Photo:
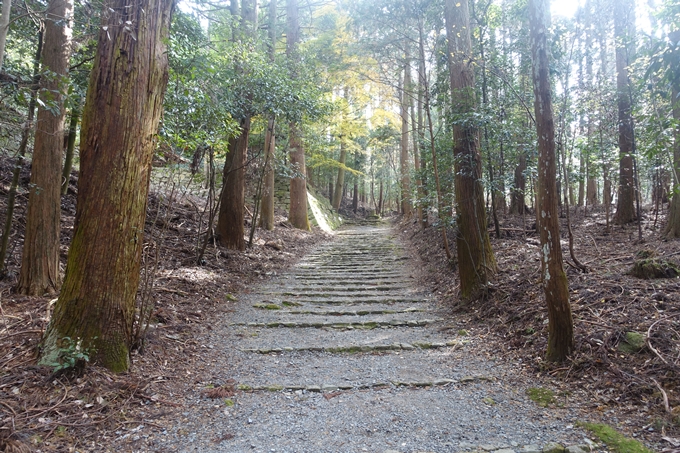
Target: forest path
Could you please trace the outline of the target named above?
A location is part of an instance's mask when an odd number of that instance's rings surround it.
[[[391,229],[384,225],[347,227],[336,234],[336,239],[318,247],[286,274],[264,284],[238,299],[235,312],[225,315],[225,323],[216,325],[209,337],[197,339],[216,353],[213,361],[197,371],[199,376],[181,420],[149,444],[161,451],[204,452],[400,452],[509,451],[539,452],[548,442],[557,441],[569,446],[582,443],[583,433],[572,427],[576,416],[571,409],[540,409],[526,397],[527,378],[510,364],[482,356],[474,347],[485,339],[467,334],[447,323],[435,299],[417,286],[412,274],[418,264],[406,252]],[[207,398],[209,384],[224,386],[222,398]]]

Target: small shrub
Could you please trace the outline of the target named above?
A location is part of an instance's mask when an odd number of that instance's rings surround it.
[[[73,340],[69,337],[65,337],[61,339],[57,359],[55,362],[49,364],[53,369],[54,373],[69,371],[69,370],[82,371],[89,362],[91,357],[94,352],[94,348],[82,348],[82,339]]]

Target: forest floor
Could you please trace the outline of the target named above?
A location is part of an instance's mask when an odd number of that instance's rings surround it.
[[[531,217],[507,216],[501,217],[502,237],[491,241],[500,269],[485,299],[466,304],[458,303],[456,276],[441,247],[440,233],[433,226],[423,230],[413,220],[395,224],[404,244],[423,259],[414,271],[420,287],[438,298],[442,311],[476,341],[476,352],[512,364],[521,378],[552,388],[556,397],[547,403],[554,410],[577,403],[587,421],[607,423],[659,451],[680,442],[680,391],[677,387],[680,362],[680,284],[677,278],[642,280],[629,274],[640,252],[678,263],[678,241],[660,241],[660,229],[664,219],[646,211],[642,227],[644,241],[638,241],[637,225],[605,227],[604,213],[598,210],[584,215],[582,210],[572,215],[576,257],[589,268],[587,273],[567,267],[575,323],[576,351],[568,362],[555,366],[542,361],[547,341],[547,315],[539,279],[538,242]],[[115,375],[92,365],[79,374],[56,374],[49,368],[34,366],[40,337],[46,326],[52,297],[23,297],[11,292],[18,276],[29,170],[24,168],[10,251],[8,274],[0,283],[0,451],[102,451],[104,445],[124,445],[126,441],[166,429],[168,421],[183,416],[184,390],[204,380],[200,373],[213,359],[213,349],[195,339],[208,336],[220,320],[231,315],[239,298],[259,283],[278,277],[314,248],[333,239],[321,231],[303,232],[290,228],[280,212],[274,232],[256,231],[254,246],[240,253],[209,246],[201,266],[196,264],[197,233],[206,227],[200,198],[186,194],[169,204],[166,196],[152,195],[149,206],[146,232],[149,244],[145,267],[153,277],[153,284],[140,289],[140,298],[154,302],[153,325],[134,355],[131,372]],[[62,263],[66,257],[75,211],[75,196],[72,192],[62,199]],[[0,212],[4,212],[9,168],[7,160],[0,163]],[[628,332],[641,333],[644,343],[637,344],[638,337]],[[565,242],[565,259],[571,262]]]

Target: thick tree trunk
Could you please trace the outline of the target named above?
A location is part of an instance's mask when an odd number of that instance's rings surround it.
[[[65,337],[82,343],[81,347],[92,351],[91,360],[114,371],[126,371],[129,366],[136,297],[140,275],[140,261],[152,158],[167,78],[167,41],[173,0],[112,0],[103,4],[108,15],[103,15],[97,50],[82,118],[79,187],[73,239],[69,250],[66,277],[50,323],[45,334],[40,364],[49,364],[57,361]],[[131,23],[130,27],[120,27],[119,23]]]
[[[409,43],[407,39],[405,42],[405,51],[403,67],[403,79],[400,110],[401,122],[400,162],[401,209],[402,213],[405,217],[410,217],[412,213],[410,172],[409,159],[409,112],[411,83],[409,57]]]
[[[310,230],[310,226],[307,213],[307,202],[305,154],[297,123],[291,122],[289,126],[290,163],[296,174],[290,181],[290,193],[289,222],[296,228],[304,230]],[[286,8],[287,12],[287,55],[292,66],[291,76],[294,80],[297,76],[294,66],[297,57],[299,36],[298,5],[298,0],[287,0]]]
[[[598,194],[597,179],[589,175],[588,175],[587,179],[586,192],[586,204],[591,207],[596,206],[599,202],[598,198]]]
[[[535,99],[534,104],[538,139],[538,166],[537,215],[541,246],[542,281],[548,309],[549,319],[549,336],[546,357],[548,361],[562,361],[574,350],[573,323],[569,299],[568,282],[563,269],[557,208],[556,169],[554,124],[552,108],[549,69],[549,49],[547,43],[547,36],[550,19],[549,0],[529,0],[530,31],[533,65],[533,80]]]
[[[42,102],[38,109],[31,174],[31,181],[25,234],[20,275],[16,289],[18,293],[29,295],[53,294],[58,292],[61,282],[59,270],[60,224],[60,198],[63,143],[65,110],[64,105],[64,97],[68,89],[67,77],[71,44],[71,31],[73,5],[70,0],[51,0],[46,13],[44,42],[42,63],[41,92]],[[45,105],[52,105],[49,109]]]
[[[462,298],[473,297],[486,286],[489,278],[496,270],[496,264],[489,238],[484,203],[484,193],[481,181],[482,174],[477,129],[470,125],[454,124],[453,130],[454,138],[454,153],[456,221],[458,232],[456,239]],[[457,114],[463,116],[474,114],[476,107],[476,101],[474,91],[474,73],[469,61],[471,54],[470,24],[467,0],[457,2],[446,0],[446,22],[449,59],[450,79],[454,108]]]
[[[233,250],[245,250],[245,176],[247,157],[247,151],[250,129],[250,116],[242,119],[240,124],[241,130],[239,136],[229,141],[229,151],[226,158],[223,174],[223,181],[216,233],[218,244]]]
[[[675,188],[677,189],[679,185],[680,169],[680,90],[677,86],[672,92],[672,99],[674,100],[673,109],[673,116],[676,122],[674,141],[674,149],[673,162],[674,170],[673,180]],[[667,219],[667,223],[663,233],[664,237],[669,238],[676,238],[680,237],[680,194],[676,189],[672,199],[670,208]]]
[[[291,122],[289,125],[289,135],[290,157],[291,165],[294,169],[297,175],[291,178],[290,185],[290,195],[289,222],[296,228],[304,230],[310,230],[310,226],[307,211],[307,195],[305,173],[305,156],[304,151],[296,124]]]
[[[634,21],[635,9],[633,0],[620,0],[615,3],[614,9],[616,44],[617,95],[618,103],[619,153],[619,182],[617,208],[614,220],[617,224],[626,224],[631,222],[636,218],[634,206],[635,198],[634,167],[634,138],[633,123],[631,113],[631,89],[629,85],[628,68],[631,62],[634,37]]]
[[[341,137],[339,163],[337,178],[335,186],[335,191],[332,198],[332,206],[336,211],[340,208],[343,192],[345,175],[346,153],[345,141],[344,137]]]

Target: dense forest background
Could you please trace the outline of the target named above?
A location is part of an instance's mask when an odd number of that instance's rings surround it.
[[[59,371],[90,361],[114,371],[128,371],[132,354],[144,349],[149,325],[159,321],[158,291],[178,295],[187,291],[160,285],[158,279],[172,266],[219,269],[250,279],[270,273],[242,263],[283,249],[275,230],[293,243],[308,237],[308,191],[348,218],[400,216],[409,239],[432,265],[434,287],[468,323],[491,322],[507,348],[526,349],[537,371],[589,381],[604,406],[619,400],[605,390],[615,388],[631,413],[652,413],[658,432],[677,430],[678,315],[676,238],[680,237],[680,6],[676,1],[584,0],[570,8],[556,2],[549,22],[544,1],[494,0],[416,0],[180,2],[160,0],[88,2],[3,0],[0,22],[0,187],[3,209],[0,273],[10,304],[55,297],[39,327],[25,319],[4,328],[5,364],[16,371],[41,336],[40,363]],[[230,292],[240,286],[231,281],[220,288]],[[34,335],[18,346],[22,334]]]

